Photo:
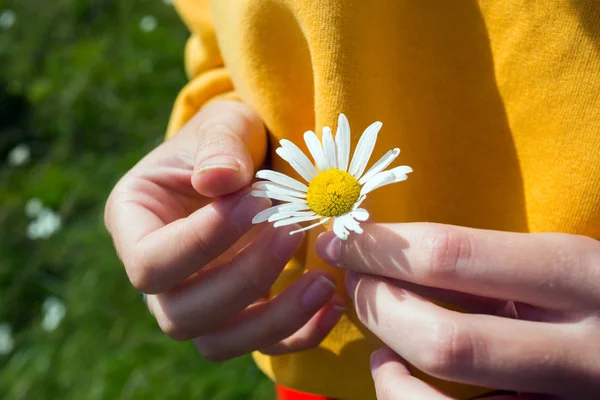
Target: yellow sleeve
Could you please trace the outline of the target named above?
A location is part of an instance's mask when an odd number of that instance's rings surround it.
[[[211,13],[209,0],[175,0],[175,7],[192,34],[185,47],[185,68],[190,81],[181,91],[176,100],[167,129],[166,138],[172,137],[205,103],[217,98],[237,98],[230,78],[224,66],[217,41]]]

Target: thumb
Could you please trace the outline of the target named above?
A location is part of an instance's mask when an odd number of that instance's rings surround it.
[[[240,102],[227,100],[220,100],[209,103],[196,115],[189,125],[189,129],[193,129],[197,144],[195,152],[194,170],[191,180],[192,185],[197,192],[208,197],[218,197],[233,193],[249,185],[253,177],[255,167],[263,163],[266,151],[266,130],[258,114],[248,106]]]

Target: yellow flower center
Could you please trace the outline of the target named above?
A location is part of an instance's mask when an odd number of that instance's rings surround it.
[[[307,202],[311,210],[321,216],[334,217],[343,215],[351,211],[359,197],[361,188],[357,180],[350,174],[341,170],[330,168],[332,169],[322,171],[314,178],[310,182],[307,193]]]

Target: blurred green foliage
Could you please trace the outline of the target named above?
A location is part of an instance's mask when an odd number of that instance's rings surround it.
[[[110,190],[122,174],[162,139],[172,102],[185,80],[182,64],[183,47],[188,34],[171,5],[160,0],[0,0],[0,273],[0,321],[11,325],[15,348],[0,357],[0,399],[272,399],[272,387],[247,357],[216,366],[201,359],[191,344],[173,342],[160,332],[126,277],[103,226],[103,204]],[[32,240],[26,235],[31,219],[24,211],[28,199],[38,198],[61,217],[62,227],[49,238]],[[67,313],[55,331],[42,330],[42,303],[51,295],[64,301]],[[30,160],[22,165],[8,165],[9,152],[23,143],[30,149]]]

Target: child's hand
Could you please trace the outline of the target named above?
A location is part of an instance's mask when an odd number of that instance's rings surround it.
[[[425,372],[443,379],[494,388],[559,396],[566,399],[600,399],[600,242],[587,237],[562,234],[527,234],[480,230],[436,224],[373,224],[365,224],[363,235],[353,235],[344,243],[328,231],[317,240],[318,254],[330,263],[352,271],[347,274],[346,285],[355,305],[359,319],[390,348],[373,353],[372,365],[378,395],[380,400],[413,399],[450,399],[410,374],[402,358]],[[425,299],[429,298],[457,305],[470,313],[453,312]],[[543,398],[531,395],[526,399]]]
[[[302,235],[289,236],[288,231],[297,227],[277,230],[269,226],[252,229],[251,219],[259,211],[270,206],[269,200],[247,196],[255,167],[262,163],[266,149],[266,133],[260,118],[252,110],[241,103],[230,101],[215,101],[203,109],[175,136],[151,152],[121,179],[109,197],[105,212],[105,222],[133,285],[147,295],[148,306],[163,331],[177,340],[193,339],[201,354],[211,360],[218,361],[238,356],[258,349],[271,353],[281,353],[301,350],[315,346],[323,339],[342,314],[343,301],[334,295],[334,283],[322,272],[309,272],[270,302],[262,298],[301,243]]]

